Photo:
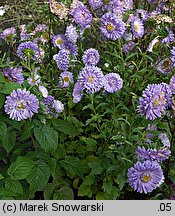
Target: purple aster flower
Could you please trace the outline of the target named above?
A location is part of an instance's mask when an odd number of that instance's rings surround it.
[[[40,76],[36,74],[34,74],[33,77],[29,77],[27,80],[30,85],[33,86],[37,86],[40,82]]]
[[[65,49],[66,48],[66,44],[67,40],[65,36],[66,35],[60,34],[56,35],[55,35],[52,40],[53,40],[54,47],[59,47],[61,49]]]
[[[135,152],[136,156],[139,157],[140,160],[143,161],[145,160],[156,161],[160,163],[161,162],[164,160],[165,160],[170,157],[171,151],[169,149],[165,148],[157,149],[159,150],[154,149],[150,149],[146,150],[145,147],[142,147],[142,149],[139,145],[138,148]]]
[[[166,75],[171,72],[172,67],[172,63],[170,59],[168,58],[166,58],[161,61],[159,61],[156,67],[157,71],[161,72],[162,74]]]
[[[24,24],[22,25],[20,25],[20,40],[22,41],[29,40],[31,37],[31,35],[27,33],[26,25]]]
[[[37,60],[40,58],[40,52],[39,48],[37,44],[29,41],[30,42],[24,42],[19,45],[17,50],[17,54],[19,57],[20,58],[26,60],[28,59]]]
[[[91,24],[92,19],[92,15],[86,7],[86,6],[79,4],[77,8],[75,10],[73,16],[75,21],[80,27],[84,28],[89,25]]]
[[[54,100],[53,103],[53,107],[57,113],[61,113],[64,109],[64,106],[62,102],[58,100]]]
[[[147,20],[148,18],[148,12],[145,10],[141,9],[137,9],[136,12],[137,17],[140,17],[143,22]]]
[[[7,81],[15,82],[21,84],[24,82],[24,78],[22,72],[22,67],[14,68],[10,67],[12,68],[4,68],[2,73]]]
[[[69,60],[70,62],[69,56],[70,52],[68,51],[69,50],[63,49],[59,51],[59,53],[54,55],[53,58],[56,62],[57,66],[60,70],[67,71],[69,66]]]
[[[35,28],[35,30],[31,33],[34,35],[38,32],[42,32],[50,30],[49,29],[49,27],[47,25],[43,24],[38,24]]]
[[[130,51],[132,51],[135,45],[136,44],[132,41],[130,41],[126,43],[123,48],[123,51],[125,55]]]
[[[10,95],[6,97],[5,106],[4,104],[5,111],[10,117],[12,119],[19,121],[30,118],[35,114],[33,113],[38,113],[39,103],[39,102],[35,95],[31,94],[28,90],[27,92],[26,89],[20,90],[22,89],[16,89],[18,90],[13,90]]]
[[[108,13],[104,14],[101,18],[101,26],[100,28],[105,37],[107,37],[109,39],[114,40],[118,40],[116,39],[121,38],[124,33],[126,28],[125,27],[125,23],[119,18],[114,14],[112,13]]]
[[[163,148],[168,148],[166,147],[170,148],[170,144],[171,146],[170,141],[167,136],[166,133],[160,133],[158,136],[158,137],[161,141],[163,144]]]
[[[170,104],[171,98],[171,92],[170,88],[167,84],[163,83],[159,84],[149,84],[146,89],[145,91],[144,89],[142,96],[139,100],[139,103],[138,110],[141,115],[146,115],[146,118],[152,120],[153,120],[158,117],[161,117],[162,115],[162,114]]]
[[[49,95],[45,98],[44,97],[42,101],[45,106],[48,106],[52,104],[54,100],[54,97]]]
[[[69,41],[67,41],[66,47],[70,52],[72,55],[75,60],[76,58],[76,57],[78,54],[78,50],[77,45]]]
[[[97,92],[103,87],[104,83],[104,76],[100,68],[99,68],[95,66],[85,66],[80,73],[78,77],[78,80],[83,87],[86,91],[88,93],[93,93]]]
[[[165,44],[167,44],[175,42],[175,35],[172,30],[172,29],[169,30],[167,26],[166,29],[168,33],[167,37],[164,38],[164,40],[163,38],[161,42]]]
[[[112,13],[117,15],[118,16],[122,16],[122,14],[123,14],[125,10],[124,5],[120,0],[111,0],[107,6],[107,10]]]
[[[0,32],[0,39],[10,38],[15,35],[16,35],[16,29],[13,27],[5,29],[1,34]]]
[[[171,51],[171,60],[173,63],[173,67],[175,67],[175,47],[173,47]]]
[[[76,103],[80,102],[83,95],[83,89],[84,89],[82,85],[79,81],[77,81],[74,86],[73,92],[72,97],[73,95],[73,102]]]
[[[134,35],[135,38],[141,38],[143,36],[144,32],[144,27],[143,23],[139,18],[135,17],[132,21],[131,25],[132,29],[132,31]]]
[[[173,95],[174,94],[175,94],[175,75],[171,77],[170,82],[170,87]]]
[[[95,10],[99,8],[103,5],[103,0],[88,0],[88,2],[92,9]]]
[[[83,55],[82,60],[85,65],[94,65],[94,66],[98,64],[100,57],[98,50],[91,48],[87,50],[86,50]]]
[[[123,80],[121,78],[119,74],[115,73],[110,73],[104,76],[104,89],[106,92],[113,93],[118,91],[122,88],[123,84]]]
[[[70,41],[70,42],[75,44],[76,43],[78,38],[78,34],[76,30],[76,27],[71,24],[70,25],[66,27],[66,30],[65,35],[68,41]]]
[[[71,83],[75,82],[73,80],[73,74],[71,72],[65,71],[66,72],[62,72],[60,75],[58,86],[64,88],[69,87],[70,83]]]
[[[147,132],[145,136],[146,136],[147,140],[146,139],[146,143],[151,143],[154,136],[153,133],[150,132],[153,131],[157,130],[157,126],[153,124],[148,124],[147,128],[146,129]]]
[[[142,163],[140,162],[138,162],[134,165],[135,166],[128,169],[128,182],[131,187],[136,191],[140,193],[144,193],[146,194],[151,192],[162,184],[164,180],[164,177],[163,172],[160,165],[156,162],[148,161],[146,161]]]

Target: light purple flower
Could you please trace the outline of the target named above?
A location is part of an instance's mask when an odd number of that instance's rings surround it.
[[[54,36],[52,40],[54,45],[54,47],[59,47],[61,49],[65,49],[66,47],[67,40],[65,36],[66,35],[60,34],[58,34]]]
[[[78,82],[76,82],[74,86],[73,93],[72,94],[73,98],[73,102],[76,103],[80,102],[82,98],[83,94],[83,92],[84,86],[83,88],[82,83]]]
[[[28,42],[24,42],[19,45],[17,50],[17,54],[19,57],[20,58],[24,60],[31,59],[36,61],[37,60],[40,58],[40,52],[39,48],[37,44],[30,41]]]
[[[4,68],[2,72],[2,73],[7,81],[15,82],[21,84],[24,82],[24,78],[22,72],[22,67],[14,68],[10,67],[12,68]]]
[[[139,18],[135,17],[132,21],[131,25],[133,34],[135,38],[141,38],[144,34],[144,27],[143,23]]]
[[[66,47],[70,52],[72,55],[75,60],[76,58],[76,57],[78,54],[78,49],[77,45],[69,41],[67,41],[66,46]]]
[[[103,0],[88,0],[88,2],[92,9],[95,10],[99,8],[103,5]]]
[[[74,44],[76,43],[79,36],[78,35],[77,30],[76,32],[76,27],[71,24],[66,27],[65,35],[68,41],[69,41]]]
[[[79,4],[77,8],[75,10],[73,14],[74,19],[75,21],[80,27],[85,28],[89,25],[91,24],[92,20],[92,15],[86,7],[86,6]]]
[[[1,34],[0,32],[0,39],[11,38],[11,37],[16,35],[16,29],[13,27],[5,29]]]
[[[173,63],[173,67],[175,67],[175,47],[173,47],[171,51],[171,60]]]
[[[87,50],[86,50],[83,55],[82,60],[85,65],[95,65],[93,66],[97,65],[100,59],[100,56],[98,50],[91,48]]]
[[[39,103],[39,102],[35,95],[31,94],[28,90],[27,92],[26,89],[16,89],[18,90],[13,90],[10,95],[6,97],[5,106],[4,104],[5,111],[10,117],[12,119],[19,121],[30,118],[35,114],[33,113],[38,113]]]
[[[68,70],[70,58],[69,57],[70,52],[68,50],[64,49],[63,49],[59,51],[59,53],[54,55],[53,58],[56,62],[57,66],[60,70],[66,71]]]
[[[159,84],[149,84],[146,89],[145,91],[144,89],[142,96],[139,100],[139,103],[138,110],[141,115],[146,115],[146,119],[154,120],[155,118],[160,117],[161,117],[163,113],[166,109],[171,103],[171,98],[172,94],[170,88],[167,84],[163,83]]]
[[[73,78],[73,74],[71,72],[67,71],[63,72],[60,74],[58,86],[64,88],[65,88],[69,87],[70,83],[73,83],[74,82]]]
[[[172,30],[172,29],[169,30],[167,26],[166,29],[168,33],[168,35],[164,38],[163,38],[161,42],[165,44],[167,44],[175,42],[175,35]]]
[[[48,92],[47,88],[41,85],[39,85],[38,89],[39,87],[39,90],[44,98],[47,98],[48,96]]]
[[[170,87],[173,95],[174,94],[175,94],[175,75],[171,77],[170,82]]]
[[[83,87],[86,91],[88,93],[93,93],[97,92],[103,87],[104,83],[104,76],[100,68],[99,68],[95,66],[85,66],[80,73],[78,77],[78,80]]]
[[[130,51],[132,51],[135,45],[136,44],[132,41],[130,41],[126,43],[123,47],[123,51],[125,55]]]
[[[121,78],[119,74],[115,73],[110,73],[104,76],[104,89],[106,92],[113,93],[118,91],[122,88],[123,84],[123,80]]]
[[[125,23],[118,17],[114,14],[112,13],[108,13],[104,14],[101,18],[101,26],[100,28],[104,36],[108,38],[109,39],[114,40],[118,40],[116,39],[121,38],[124,33],[126,28],[125,27]]]
[[[54,100],[53,103],[53,107],[57,113],[61,113],[64,109],[64,106],[62,102],[58,100]]]
[[[162,184],[164,180],[164,176],[163,173],[161,166],[156,162],[150,161],[146,161],[142,163],[140,162],[138,162],[134,165],[135,166],[128,169],[128,182],[131,187],[136,191],[140,193],[144,193],[146,194],[151,192]]]
[[[27,80],[30,85],[33,86],[37,86],[40,82],[40,76],[36,74],[34,74],[33,77],[29,77]]]

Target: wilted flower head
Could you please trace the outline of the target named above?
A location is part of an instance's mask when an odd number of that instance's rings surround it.
[[[47,88],[41,85],[39,85],[38,89],[39,87],[39,90],[44,98],[47,98],[48,96],[48,90],[46,89]]]
[[[148,53],[149,52],[153,52],[153,48],[159,43],[159,40],[156,38],[154,38],[149,44],[147,48]]]
[[[9,40],[12,36],[16,35],[16,29],[13,27],[11,27],[6,29],[1,33],[0,34],[0,39],[4,39],[9,38]]]
[[[160,165],[156,162],[152,161],[144,161],[143,163],[139,162],[138,162],[132,167],[128,169],[128,182],[131,187],[136,191],[140,193],[144,193],[146,194],[151,192],[162,184],[164,180],[164,177],[163,172]]]
[[[68,51],[69,50],[63,49],[59,51],[59,53],[54,55],[53,58],[56,62],[57,66],[60,70],[67,71],[69,66],[69,60],[70,62],[69,56],[70,52]]]
[[[156,67],[157,71],[161,72],[162,74],[166,75],[171,72],[172,67],[172,63],[170,59],[168,58],[166,58],[161,61],[159,61]]]
[[[26,60],[28,59],[37,60],[40,58],[40,52],[39,48],[37,44],[29,41],[30,42],[24,42],[19,45],[17,50],[17,54],[19,57],[20,58]]]
[[[104,81],[104,76],[100,68],[99,68],[95,66],[85,66],[80,73],[78,77],[78,81],[83,88],[85,89],[87,93],[93,93],[97,92],[103,87]]]
[[[69,87],[70,83],[73,83],[73,74],[71,72],[67,71],[63,72],[60,74],[60,76],[58,86],[64,88]]]
[[[67,40],[65,36],[66,35],[60,34],[56,35],[55,35],[52,40],[53,40],[54,47],[59,47],[61,49],[65,49],[66,47]]]
[[[49,27],[47,25],[43,24],[38,24],[35,28],[33,32],[32,33],[33,35],[37,33],[38,32],[42,32],[50,30],[49,29]]]
[[[137,17],[135,17],[132,21],[131,25],[133,34],[135,38],[141,38],[143,36],[144,32],[144,26],[142,21]]]
[[[107,37],[107,38],[112,40],[116,40],[121,37],[124,33],[126,28],[125,27],[125,23],[118,17],[114,14],[112,13],[108,13],[104,14],[101,18],[101,26],[100,28],[105,37]]]
[[[144,89],[142,96],[139,100],[139,103],[138,110],[141,115],[146,115],[146,118],[152,120],[153,120],[158,117],[161,117],[163,112],[167,109],[165,108],[171,104],[171,96],[172,94],[170,88],[167,84],[163,83],[159,84],[149,84],[146,89],[145,91]]]
[[[169,138],[167,137],[166,133],[160,133],[158,136],[158,137],[161,141],[163,144],[163,148],[170,148],[171,143],[170,142]]]
[[[66,8],[65,4],[61,3],[63,2],[57,2],[54,0],[49,0],[50,4],[50,8],[51,12],[52,13],[56,15],[59,15],[57,16],[61,19],[67,18],[66,17],[69,11],[68,8]]]
[[[24,78],[22,72],[22,67],[14,68],[10,67],[12,68],[4,68],[2,73],[4,76],[7,82],[8,81],[15,82],[21,84],[24,82]]]
[[[122,88],[123,84],[123,80],[121,78],[119,74],[115,73],[110,73],[104,76],[104,89],[106,92],[113,93],[118,91]]]
[[[71,24],[67,26],[66,29],[65,35],[68,41],[69,41],[75,44],[76,43],[78,38],[78,34],[76,30],[76,27]]]
[[[79,4],[77,8],[75,10],[73,16],[75,21],[80,27],[85,28],[89,25],[91,24],[92,19],[92,15],[86,7],[86,6]]]
[[[82,83],[78,82],[76,82],[74,86],[73,92],[72,97],[73,95],[73,102],[75,103],[79,103],[77,102],[81,101],[81,99],[83,95],[83,91],[84,87],[83,87]]]
[[[64,106],[62,102],[58,100],[54,100],[53,103],[53,107],[57,113],[61,113],[64,109]]]
[[[123,51],[125,55],[130,51],[132,51],[135,45],[135,42],[131,41],[127,42],[123,47]]]
[[[6,97],[5,106],[4,104],[5,111],[10,117],[12,119],[19,121],[30,118],[36,113],[38,112],[39,104],[39,102],[35,95],[31,94],[28,90],[27,92],[26,89],[20,90],[22,89],[16,89],[18,90],[13,90],[10,95]]]
[[[83,55],[82,59],[84,64],[87,65],[94,65],[94,66],[98,64],[100,57],[98,50],[91,48],[87,50],[86,50]]]

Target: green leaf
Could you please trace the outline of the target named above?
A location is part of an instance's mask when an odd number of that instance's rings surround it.
[[[0,110],[3,106],[5,101],[5,97],[4,94],[0,93]]]
[[[16,141],[16,132],[14,130],[11,130],[7,131],[7,133],[3,136],[2,141],[2,145],[8,154],[11,150],[12,150],[15,145]]]
[[[6,188],[0,187],[0,197],[10,197],[17,196],[20,195]]]
[[[7,127],[6,123],[1,121],[0,126],[0,138],[1,138],[6,135],[7,131]]]
[[[13,192],[18,194],[23,195],[23,190],[22,186],[19,181],[7,180],[5,183],[5,188]]]
[[[87,147],[86,146],[87,150],[88,151],[95,151],[97,143],[97,141],[93,139],[89,138],[88,137],[86,141]]]
[[[3,85],[4,86],[0,88],[0,92],[5,94],[9,94],[14,90],[21,88],[21,85],[17,83],[9,82],[10,83],[6,83]]]
[[[54,119],[52,122],[53,126],[54,124],[55,129],[66,134],[74,136],[79,134],[79,131],[70,123],[66,121],[59,119]]]
[[[1,173],[0,176],[0,180],[4,179],[3,175]]]
[[[60,189],[53,194],[53,200],[73,200],[74,198],[74,194],[71,188],[67,186],[62,186]]]
[[[51,151],[55,151],[58,145],[58,135],[57,131],[56,131],[52,128],[46,125],[41,126],[36,128],[34,128],[34,134],[38,142],[43,149],[47,152]]]
[[[27,121],[24,126],[22,130],[22,133],[20,137],[20,141],[23,141],[27,139],[31,136],[31,131],[34,127],[34,123],[32,122]]]
[[[5,83],[6,82],[4,77],[2,73],[0,73],[0,83]]]
[[[42,160],[38,160],[35,165],[31,170],[26,180],[29,182],[31,191],[38,191],[43,189],[48,182],[50,175],[50,169],[48,165]]]
[[[103,170],[102,166],[102,162],[100,158],[99,160],[97,157],[97,159],[89,163],[88,164],[92,171],[91,170],[92,174],[97,175],[97,174],[101,174]]]
[[[91,184],[92,186],[95,182],[95,176],[91,174],[90,174],[84,178],[83,181],[83,182],[80,186],[78,192],[78,196],[89,196],[87,197],[91,198],[93,194],[91,187]]]
[[[34,163],[31,159],[24,156],[19,156],[16,161],[11,164],[7,171],[8,175],[10,176],[12,180],[18,180],[25,179],[27,177],[31,170],[34,165]]]
[[[72,178],[74,178],[78,176],[82,178],[83,178],[83,168],[81,163],[79,159],[79,158],[71,156],[66,156],[64,160],[60,161],[61,166],[65,168],[63,169],[65,169],[68,176]]]

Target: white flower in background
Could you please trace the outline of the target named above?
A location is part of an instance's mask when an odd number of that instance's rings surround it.
[[[45,87],[40,85],[39,88],[40,93],[41,92],[43,97],[46,98],[48,97],[48,91]]]
[[[58,100],[54,100],[53,105],[53,106],[56,111],[56,112],[60,113],[64,110],[64,106],[62,102]]]
[[[8,9],[8,5],[4,5],[6,6],[1,6],[0,9],[0,16],[3,16]]]

